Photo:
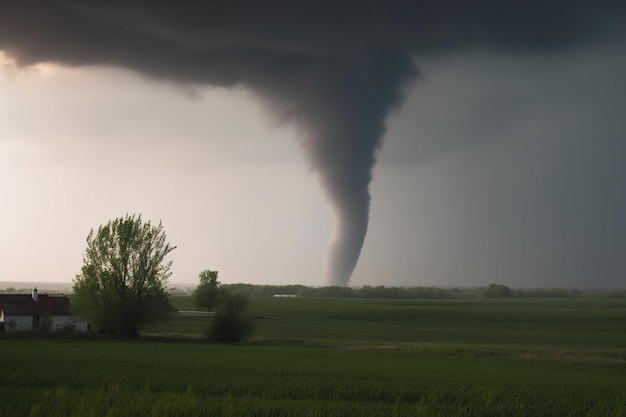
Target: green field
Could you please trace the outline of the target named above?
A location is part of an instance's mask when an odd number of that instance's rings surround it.
[[[256,336],[269,339],[289,339],[310,342],[327,342],[333,344],[422,344],[426,343],[476,345],[494,344],[509,349],[518,346],[546,347],[599,348],[626,348],[626,299],[592,298],[480,300],[422,301],[297,298],[262,298],[253,300],[253,312],[257,318]],[[176,332],[178,328],[202,333],[207,319],[186,317],[173,320],[153,330]],[[172,304],[181,311],[191,309],[190,297],[173,297]]]
[[[0,339],[0,416],[456,416],[626,416],[626,299],[580,297],[572,299],[533,299],[462,301],[400,301],[285,298],[252,300],[257,327],[253,341],[240,345],[213,345],[203,342],[202,333],[208,317],[178,317],[149,331],[145,338],[134,342],[91,340],[23,340],[11,338]],[[173,297],[171,303],[180,310],[191,310],[188,297]]]

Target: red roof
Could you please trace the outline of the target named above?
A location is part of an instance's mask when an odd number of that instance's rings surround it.
[[[36,302],[30,294],[0,294],[0,310],[3,310],[5,315],[43,315],[70,316],[74,315],[68,296],[50,296],[46,294],[39,294]]]

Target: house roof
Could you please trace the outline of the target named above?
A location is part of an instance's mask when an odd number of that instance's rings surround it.
[[[50,296],[46,294],[39,294],[36,302],[30,294],[0,294],[0,310],[3,310],[5,315],[45,315],[68,316],[74,315],[68,296]]]

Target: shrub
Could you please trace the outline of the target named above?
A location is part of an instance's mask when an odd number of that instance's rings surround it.
[[[210,341],[224,343],[237,343],[248,339],[251,335],[254,327],[250,310],[250,297],[242,292],[236,292],[234,293],[224,293],[222,302],[218,307],[217,312],[210,324],[208,331],[208,336]]]
[[[48,335],[51,333],[53,324],[53,320],[48,316],[41,316],[38,331],[43,335]]]

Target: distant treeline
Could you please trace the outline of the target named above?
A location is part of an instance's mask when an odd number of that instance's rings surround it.
[[[581,291],[574,289],[512,289],[504,285],[492,284],[486,287],[472,288],[450,288],[452,289],[433,287],[403,287],[365,286],[356,288],[335,286],[319,287],[311,287],[300,285],[265,285],[243,284],[225,284],[224,287],[235,291],[243,291],[253,297],[295,296],[300,297],[356,298],[379,299],[420,299],[431,300],[454,299],[522,298],[541,297],[575,297],[583,295]],[[605,293],[604,295],[626,297],[626,291]]]
[[[353,298],[376,299],[417,299],[430,300],[465,299],[516,298],[555,297],[576,297],[586,295],[593,295],[620,298],[626,298],[626,290],[582,291],[575,289],[550,288],[524,289],[512,289],[506,285],[494,284],[485,287],[469,288],[408,287],[365,286],[356,288],[335,286],[317,287],[310,287],[302,285],[261,285],[237,283],[239,284],[223,284],[224,288],[235,291],[242,291],[253,297],[295,296],[300,297]],[[30,293],[32,288],[21,288],[9,287],[4,290],[0,289],[0,293]],[[191,292],[194,288],[170,288],[170,292],[186,294]],[[52,295],[57,291],[47,291]]]
[[[32,287],[22,288],[18,288],[11,286],[10,286],[3,289],[2,290],[0,286],[0,293],[12,294],[24,294],[31,293],[34,286]],[[63,291],[58,290],[46,289],[40,289],[40,293],[49,294],[64,294]]]

